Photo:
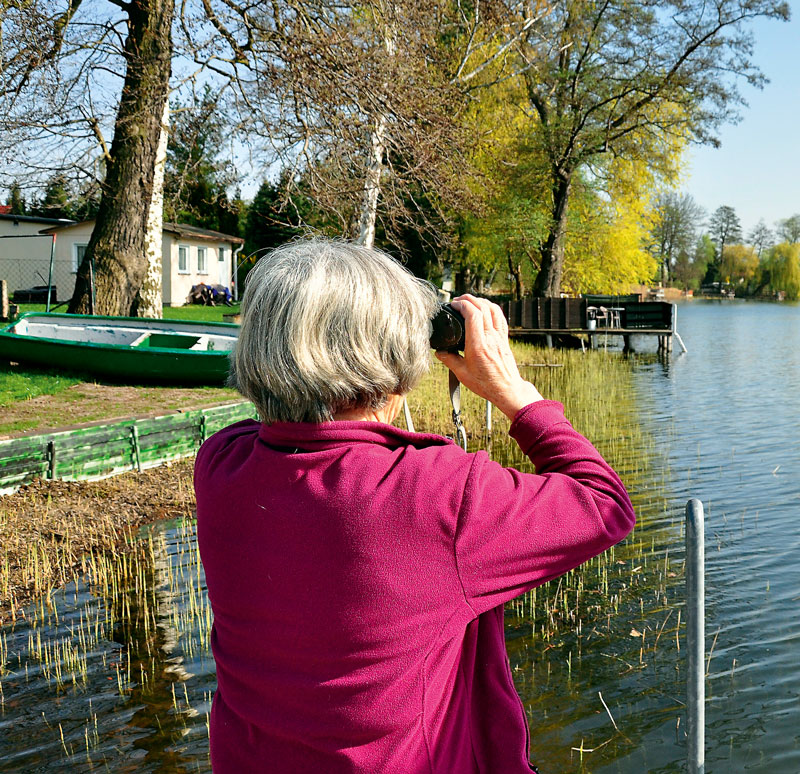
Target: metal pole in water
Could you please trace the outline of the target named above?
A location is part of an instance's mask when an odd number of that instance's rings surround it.
[[[704,598],[704,510],[701,500],[690,499],[686,507],[686,588],[688,665],[687,688],[687,730],[688,740],[687,749],[689,774],[704,774],[705,722],[705,685],[704,662],[705,657]]]
[[[673,304],[672,309],[672,321],[671,326],[672,330],[672,334],[678,341],[682,349],[683,353],[688,353],[688,350],[685,345],[680,335],[677,330],[677,304]]]

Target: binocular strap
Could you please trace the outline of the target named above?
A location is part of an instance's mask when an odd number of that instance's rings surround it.
[[[461,397],[460,382],[453,372],[449,370],[449,385],[450,399],[453,410],[452,415],[453,421],[455,428],[455,441],[467,452],[467,435],[461,419]]]
[[[407,400],[404,396],[403,401],[403,408],[404,416],[408,432],[414,433],[415,429],[410,411]]]

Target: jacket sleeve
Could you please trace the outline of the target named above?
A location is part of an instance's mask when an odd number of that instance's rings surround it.
[[[503,603],[542,583],[570,570],[622,540],[633,528],[635,517],[629,497],[620,479],[589,441],[573,429],[565,417],[560,403],[541,400],[520,410],[511,425],[510,434],[536,467],[536,474],[522,473],[492,462],[483,451],[475,455],[467,481],[456,527],[455,548],[459,575],[467,600],[478,614]]]

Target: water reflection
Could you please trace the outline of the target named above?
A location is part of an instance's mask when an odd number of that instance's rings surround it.
[[[69,771],[210,771],[207,752],[207,715],[215,682],[213,664],[208,653],[209,613],[193,528],[190,524],[161,525],[122,561],[98,557],[86,582],[55,593],[41,609],[3,632],[3,714],[0,723],[0,759],[3,771],[31,772],[58,760]]]
[[[666,360],[646,351],[634,354],[564,353],[561,367],[529,370],[542,392],[563,401],[574,424],[593,439],[622,475],[631,492],[640,520],[631,539],[576,571],[511,603],[507,610],[508,651],[514,677],[529,714],[535,762],[549,772],[674,772],[683,770],[685,743],[683,636],[683,506],[690,495],[702,498],[707,506],[708,655],[708,770],[794,774],[800,770],[800,523],[797,517],[800,500],[800,350],[793,344],[800,324],[800,307],[747,304],[680,308],[680,329],[690,354]],[[58,591],[1,635],[0,769],[12,772],[31,772],[45,767],[73,771],[208,771],[207,715],[215,682],[209,647],[210,612],[192,524],[157,525],[132,557],[95,561],[85,584]],[[523,467],[528,464],[500,431],[489,439],[475,431],[472,443],[487,446],[498,461]],[[439,373],[432,388],[443,410],[426,414],[411,402],[420,429],[446,430],[445,374]],[[468,428],[481,428],[483,404],[465,395]]]

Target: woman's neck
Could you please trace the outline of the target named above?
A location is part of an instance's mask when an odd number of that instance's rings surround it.
[[[351,409],[345,409],[336,413],[333,417],[334,421],[364,421],[379,422],[387,424],[391,424],[399,414],[403,401],[403,396],[392,394],[381,408],[376,410],[359,408]]]

